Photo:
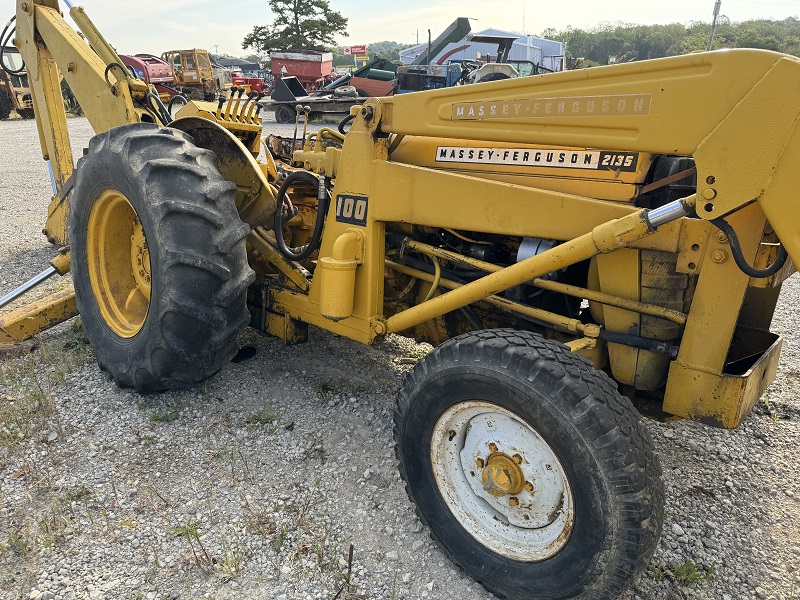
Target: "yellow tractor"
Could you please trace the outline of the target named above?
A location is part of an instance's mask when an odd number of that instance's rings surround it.
[[[712,52],[368,100],[351,112],[349,132],[325,128],[296,142],[263,136],[255,96],[239,93],[220,103],[190,101],[173,120],[151,88],[131,75],[80,7],[67,6],[92,48],[64,23],[56,0],[18,0],[16,44],[28,67],[43,156],[52,167],[56,187],[44,229],[52,242],[66,249],[41,276],[8,295],[0,305],[51,274],[71,271],[74,288],[2,316],[0,340],[12,343],[79,312],[99,363],[120,384],[145,393],[194,384],[223,367],[236,351],[237,334],[248,325],[292,344],[304,341],[309,324],[370,345],[395,332],[437,345],[408,375],[399,393],[394,419],[397,459],[411,499],[443,550],[470,575],[501,598],[608,600],[621,594],[647,564],[658,542],[663,518],[664,491],[652,442],[629,398],[668,414],[730,429],[739,425],[774,378],[782,341],[768,330],[779,293],[800,255],[796,210],[800,60],[755,49]],[[58,83],[63,73],[96,133],[83,157],[73,161]],[[265,142],[266,160],[255,160]]]
[[[222,91],[218,85],[218,81],[215,77],[209,54],[206,50],[193,49],[189,50],[175,50],[164,52],[160,58],[170,65],[171,73],[173,77],[173,87],[192,100],[201,100],[214,101],[218,91]]]
[[[15,48],[0,45],[0,61],[4,66],[0,71],[0,120],[7,120],[14,109],[23,119],[30,119],[34,117],[33,107],[27,79],[27,75],[21,65],[19,54]]]

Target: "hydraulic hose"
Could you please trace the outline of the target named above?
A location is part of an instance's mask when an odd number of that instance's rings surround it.
[[[350,114],[342,119],[338,124],[338,130],[342,135],[346,135],[345,126],[355,119],[356,115]]]
[[[170,99],[167,107],[167,111],[172,117],[172,111],[174,104],[176,100],[180,100],[184,106],[188,103],[188,99],[184,95],[180,94],[176,94]]]
[[[26,67],[24,60],[20,69],[15,70],[6,66],[4,59],[5,48],[9,43],[11,41],[16,30],[16,27],[11,25],[16,21],[16,16],[13,16],[0,34],[0,68],[10,75],[21,75],[25,73]]]
[[[274,218],[275,237],[279,252],[289,261],[300,261],[309,257],[314,251],[318,249],[320,244],[330,197],[325,185],[325,178],[306,171],[296,171],[286,176],[278,192],[277,199],[277,208]],[[318,197],[317,216],[311,240],[307,245],[296,248],[291,248],[287,246],[283,238],[283,209],[288,188],[300,182],[318,187]]]
[[[753,278],[764,278],[769,277],[775,274],[782,269],[788,257],[788,253],[782,243],[779,247],[775,260],[772,265],[764,269],[756,269],[748,264],[744,256],[737,236],[733,227],[722,217],[717,218],[710,221],[727,236],[735,263],[745,274]]]

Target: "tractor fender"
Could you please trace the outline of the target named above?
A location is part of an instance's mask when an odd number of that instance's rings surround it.
[[[277,205],[277,189],[268,182],[266,174],[247,148],[228,130],[215,122],[199,117],[184,117],[172,121],[168,127],[180,130],[192,136],[196,146],[212,151],[216,155],[215,164],[223,178],[236,184],[237,190],[235,203],[241,219],[252,228],[272,217]]]

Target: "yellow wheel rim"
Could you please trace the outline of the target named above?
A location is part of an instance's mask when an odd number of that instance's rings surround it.
[[[88,268],[92,290],[100,312],[107,325],[121,338],[132,338],[141,330],[148,312],[151,288],[151,276],[149,252],[143,229],[135,209],[123,194],[116,190],[105,190],[95,202],[90,213],[86,234]]]

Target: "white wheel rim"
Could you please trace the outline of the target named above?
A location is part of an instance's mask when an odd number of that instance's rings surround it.
[[[567,543],[574,524],[574,499],[566,473],[552,448],[535,429],[514,413],[491,403],[479,401],[465,401],[450,407],[437,421],[431,438],[431,459],[436,483],[454,516],[469,534],[488,549],[511,559],[526,562],[538,562],[556,555]],[[520,474],[526,483],[520,491],[509,482],[518,482]],[[491,467],[498,464],[511,467],[499,470]],[[501,489],[494,485],[498,480],[506,487]],[[504,477],[510,473],[515,477]]]

